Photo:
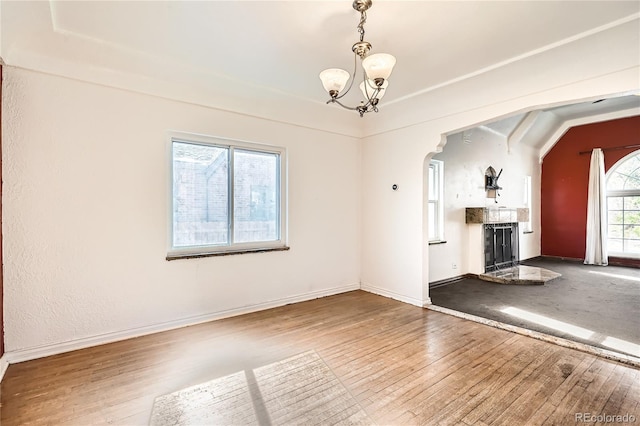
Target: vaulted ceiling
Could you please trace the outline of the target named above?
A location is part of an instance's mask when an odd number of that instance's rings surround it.
[[[607,98],[540,109],[517,114],[479,126],[478,129],[496,134],[505,140],[510,148],[520,143],[532,147],[536,150],[541,161],[553,146],[570,127],[584,124],[640,115],[640,98],[639,94]],[[473,129],[464,131],[468,134],[473,133]]]
[[[144,1],[2,1],[1,5],[0,57],[8,64],[117,86],[125,74],[145,92],[150,80],[187,85],[196,93],[220,93],[246,100],[264,100],[263,109],[277,100],[301,107],[308,104],[331,108],[339,107],[322,105],[327,98],[317,75],[324,68],[337,67],[352,71],[354,59],[350,47],[358,38],[356,26],[360,17],[348,1]],[[420,93],[451,84],[610,28],[636,20],[640,15],[640,3],[635,1],[375,1],[368,13],[365,39],[373,44],[373,52],[388,52],[398,57],[384,104],[400,103]],[[350,93],[346,103],[357,104],[359,93]]]

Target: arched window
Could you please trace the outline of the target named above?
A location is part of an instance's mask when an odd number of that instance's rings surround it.
[[[607,173],[606,181],[607,185],[608,219],[608,250],[610,255],[640,257],[640,151],[635,151],[617,162]]]

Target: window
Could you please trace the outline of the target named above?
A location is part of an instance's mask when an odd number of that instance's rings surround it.
[[[636,151],[622,159],[609,170],[606,180],[607,186],[608,228],[608,246],[609,254],[628,257],[640,257],[640,151]]]
[[[429,243],[444,242],[444,202],[443,197],[444,169],[444,165],[443,161],[437,160],[431,160],[429,165],[428,174],[428,227]]]
[[[532,226],[532,218],[533,214],[532,209],[532,191],[531,176],[524,176],[524,185],[523,192],[524,198],[523,202],[525,207],[529,209],[528,221],[522,223],[522,229],[524,233],[533,233]]]
[[[281,148],[226,140],[196,135],[173,134],[171,138],[171,224],[169,258],[285,248],[286,191],[285,150]]]

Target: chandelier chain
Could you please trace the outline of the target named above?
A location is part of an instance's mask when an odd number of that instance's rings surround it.
[[[360,42],[363,42],[365,33],[364,26],[366,22],[367,17],[366,16],[366,12],[362,10],[360,21],[357,27],[357,31],[360,33]]]

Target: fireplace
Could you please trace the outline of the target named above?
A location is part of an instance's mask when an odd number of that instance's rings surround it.
[[[529,208],[512,208],[500,207],[496,208],[478,207],[467,207],[465,212],[469,242],[469,273],[476,274],[480,280],[503,284],[528,285],[541,285],[562,275],[541,268],[519,265],[519,234],[518,223],[529,221]]]
[[[489,272],[504,268],[512,267],[517,265],[519,260],[518,245],[518,222],[512,222],[510,223],[484,223],[484,242],[485,272]]]
[[[519,264],[519,234],[518,223],[529,221],[529,208],[485,207],[467,207],[465,212],[468,236],[469,264],[469,272],[473,274],[481,274],[511,267]]]

